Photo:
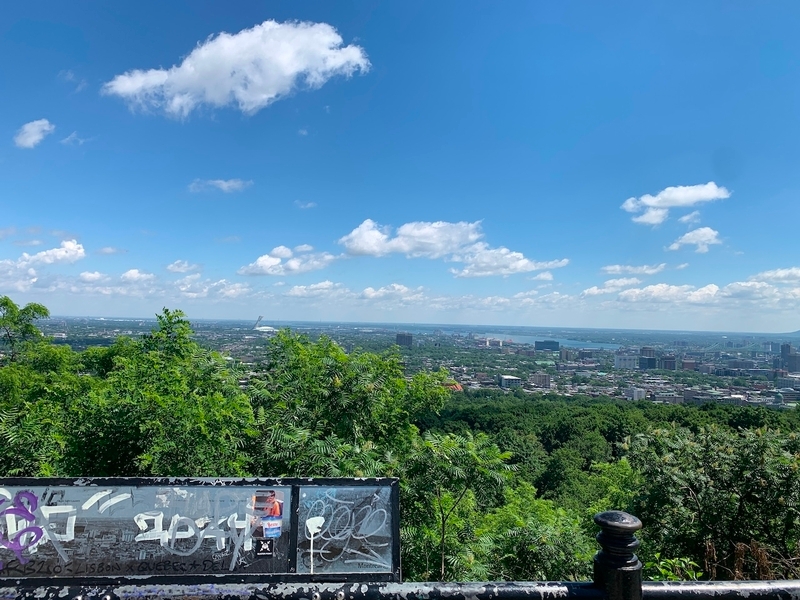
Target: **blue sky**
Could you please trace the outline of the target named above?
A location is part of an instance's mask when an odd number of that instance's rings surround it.
[[[796,252],[800,219],[800,3],[721,2],[289,3],[155,2],[5,5],[0,12],[0,291],[19,302],[39,301],[60,315],[149,316],[164,306],[183,308],[191,317],[466,323],[786,332],[800,329],[800,255]]]

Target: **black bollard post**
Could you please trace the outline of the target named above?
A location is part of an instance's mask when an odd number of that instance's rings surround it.
[[[595,537],[602,549],[594,556],[594,584],[605,589],[607,600],[642,600],[642,565],[635,553],[640,544],[634,534],[642,528],[642,522],[636,517],[624,512],[614,510],[596,514],[593,521],[602,529]]]

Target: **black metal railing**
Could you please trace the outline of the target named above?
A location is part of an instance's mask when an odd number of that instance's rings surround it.
[[[596,537],[601,548],[594,558],[594,579],[590,582],[404,583],[317,582],[303,583],[205,583],[192,585],[189,578],[174,584],[154,584],[152,579],[101,584],[94,581],[73,580],[57,586],[54,580],[37,582],[0,578],[0,600],[170,600],[460,600],[710,600],[800,600],[800,581],[760,581],[642,582],[642,565],[635,553],[639,543],[634,534],[643,526],[638,518],[620,511],[609,511],[596,515],[595,520],[601,530]]]

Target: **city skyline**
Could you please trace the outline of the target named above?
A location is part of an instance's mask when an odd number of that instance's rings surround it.
[[[482,5],[422,5],[239,4],[234,12],[211,3],[64,6],[51,2],[36,8],[3,7],[0,73],[9,91],[0,99],[3,142],[0,146],[0,293],[20,303],[39,301],[61,316],[150,317],[164,306],[183,309],[191,318],[308,321],[432,323],[785,333],[800,330],[800,261],[793,252],[796,237],[800,119],[800,43],[793,31],[800,7],[789,2],[764,6],[671,4],[611,10],[586,3]]]

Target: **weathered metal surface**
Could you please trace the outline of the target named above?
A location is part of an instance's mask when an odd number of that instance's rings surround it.
[[[594,556],[593,571],[594,584],[604,589],[608,600],[642,600],[642,565],[635,553],[640,544],[634,533],[642,528],[642,523],[637,517],[621,511],[614,510],[596,514],[593,521],[602,529],[596,538],[602,549]]]
[[[800,581],[792,580],[764,581],[751,581],[710,581],[688,582],[646,582],[642,584],[644,600],[743,600],[800,600]]]
[[[0,588],[0,600],[133,600],[179,599],[184,600],[443,600],[546,600],[570,599],[603,600],[603,591],[589,583],[561,582],[501,582],[497,583],[361,583],[333,584],[275,584],[264,586],[235,584],[223,585],[133,585],[108,588],[50,587],[28,588]]]
[[[384,583],[272,584],[266,586],[242,584],[154,585],[148,584],[107,587],[62,587],[58,586],[26,587],[0,587],[0,600],[264,600],[546,600],[572,599],[579,600],[602,600],[605,595],[602,589],[588,582],[510,582],[488,583]],[[711,582],[645,582],[642,587],[644,600],[800,600],[800,581],[715,581]]]

